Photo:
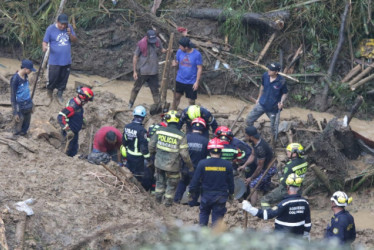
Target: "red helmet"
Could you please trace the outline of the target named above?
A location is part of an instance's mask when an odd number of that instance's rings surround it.
[[[94,95],[93,91],[90,88],[86,87],[78,87],[76,91],[78,94],[79,99],[83,101],[93,101]]]
[[[218,149],[220,150],[224,148],[222,141],[218,138],[217,137],[212,139],[208,142],[208,144],[207,149],[209,150],[214,149]]]
[[[227,128],[229,127],[224,126],[220,126],[216,128],[215,135],[220,138],[221,136],[225,136],[227,138],[231,141],[233,137],[233,133],[232,133],[231,129]]]
[[[205,129],[206,127],[206,123],[204,119],[199,117],[194,119],[193,119],[191,123],[191,125],[197,124],[201,124]]]

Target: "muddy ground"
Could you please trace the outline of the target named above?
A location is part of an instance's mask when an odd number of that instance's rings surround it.
[[[32,118],[29,136],[12,140],[6,139],[11,136],[11,111],[9,107],[0,106],[0,160],[1,164],[0,191],[0,205],[5,226],[8,245],[13,249],[16,244],[16,227],[23,218],[14,208],[15,203],[32,197],[37,201],[32,207],[35,214],[27,219],[25,242],[25,249],[77,249],[84,247],[94,249],[109,249],[114,246],[133,250],[146,243],[151,244],[163,238],[169,227],[173,228],[177,224],[198,224],[198,209],[177,204],[170,208],[155,206],[152,195],[141,193],[135,185],[118,186],[115,178],[101,166],[92,165],[78,157],[70,158],[62,153],[62,146],[58,138],[59,132],[55,117],[62,108],[55,100],[50,107],[43,106],[46,102],[46,90],[41,86],[37,89],[35,100],[37,106]],[[115,81],[98,88],[93,81],[105,82],[105,78],[74,73],[69,80],[65,98],[73,97],[75,81],[94,85],[95,100],[85,106],[85,114],[89,127],[81,131],[79,156],[87,154],[90,140],[90,129],[92,124],[93,132],[105,125],[113,125],[122,131],[125,124],[131,121],[132,111],[127,109],[127,102],[132,82]],[[374,247],[372,237],[374,226],[372,218],[374,211],[374,190],[369,182],[353,194],[354,204],[348,208],[355,217],[358,234],[355,244],[370,248]],[[244,119],[252,106],[232,97],[199,95],[197,102],[211,110],[215,115],[228,114],[228,118],[217,118],[220,125],[231,125],[243,106],[247,105],[234,131],[239,139],[243,137]],[[329,197],[324,189],[317,189],[308,195],[312,210],[312,239],[320,239],[331,216]],[[304,109],[286,108],[281,117],[282,121],[293,121],[299,123],[298,127],[309,129],[306,123],[306,115],[311,112],[317,120],[333,118],[332,114],[312,112]],[[349,176],[353,176],[374,165],[374,157],[362,154],[356,161],[350,161]],[[228,204],[228,211],[225,220],[229,228],[240,227],[244,219],[244,214],[236,209],[236,200],[233,204]],[[374,138],[372,127],[373,121],[352,120],[352,128],[360,131],[369,138]],[[264,222],[250,216],[249,228],[268,231],[273,228],[273,221]],[[301,141],[304,145],[318,135],[317,127],[311,131],[298,131],[295,139]],[[149,88],[142,88],[135,105],[144,104],[148,110],[151,99]],[[17,69],[19,61],[1,58],[1,63],[7,66],[6,70],[1,68],[0,73],[13,72]],[[284,161],[285,157],[282,144],[287,144],[287,134],[281,133],[276,150],[279,160]],[[266,117],[262,117],[257,124],[265,138],[268,138],[269,123]],[[9,103],[9,88],[2,84],[0,103]],[[146,119],[146,127],[160,120],[159,115]],[[186,107],[188,102],[183,98],[180,107]],[[171,91],[167,99],[171,102]]]

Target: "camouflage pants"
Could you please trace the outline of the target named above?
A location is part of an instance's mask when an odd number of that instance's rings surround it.
[[[168,203],[172,202],[172,201],[174,197],[177,186],[180,179],[180,173],[178,172],[170,172],[166,171],[156,168],[156,186],[155,191],[156,199],[158,198],[159,199],[163,197],[161,196],[165,196],[165,202]]]
[[[270,205],[275,203],[279,203],[287,194],[287,188],[281,184],[276,188],[274,189],[270,192],[261,198],[261,205],[262,209],[266,209],[270,208]]]

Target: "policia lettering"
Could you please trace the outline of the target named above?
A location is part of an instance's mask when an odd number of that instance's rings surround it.
[[[168,152],[178,152],[179,150],[179,148],[188,148],[188,145],[182,145],[178,146],[178,141],[182,140],[184,138],[183,137],[176,134],[165,131],[159,130],[157,132],[156,130],[157,140],[157,148]]]

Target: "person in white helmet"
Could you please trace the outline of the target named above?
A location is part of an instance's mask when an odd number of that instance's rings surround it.
[[[353,216],[349,212],[345,210],[345,207],[352,202],[352,197],[348,197],[347,194],[341,191],[337,191],[332,195],[331,199],[331,208],[334,213],[331,219],[331,221],[327,227],[325,237],[329,239],[334,238],[338,239],[340,243],[344,244],[345,243],[352,243],[356,238],[356,232],[354,220]]]

